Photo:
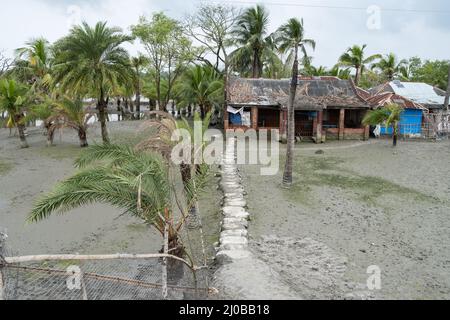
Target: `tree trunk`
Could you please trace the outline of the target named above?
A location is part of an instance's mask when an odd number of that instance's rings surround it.
[[[203,105],[198,106],[200,107],[201,119],[204,120],[206,115],[205,108],[205,106]]]
[[[140,120],[141,108],[141,97],[140,90],[138,87],[138,90],[136,92],[136,119],[139,120]]]
[[[293,164],[295,137],[295,112],[294,107],[297,85],[298,87],[298,45],[295,48],[295,58],[293,67],[292,72],[292,78],[290,88],[290,93],[288,107],[288,126],[287,143],[286,162],[284,174],[283,179],[283,186],[288,188],[292,186],[293,180]]]
[[[360,75],[360,67],[357,67],[356,70],[355,81],[355,85],[357,86],[359,85]]]
[[[398,134],[398,123],[395,123],[393,127],[393,147],[396,147],[397,146]]]
[[[22,123],[21,122],[23,118],[23,116],[22,114],[18,114],[14,116],[14,122],[16,123],[19,135],[20,142],[22,150],[23,149],[30,147],[29,146],[27,142],[25,134],[26,126]]]
[[[78,130],[78,134],[80,143],[80,147],[83,148],[88,147],[87,136],[86,130],[82,129],[84,128],[79,128]]]
[[[54,137],[54,130],[47,130],[47,146],[50,147],[53,145]]]
[[[449,66],[448,79],[448,84],[446,93],[444,101],[444,110],[449,110],[450,96],[450,68]]]
[[[99,120],[101,124],[101,132],[103,141],[105,144],[109,144],[110,142],[108,134],[106,122],[107,122],[107,103],[104,98],[103,93],[103,91],[101,91],[101,96],[98,102],[98,106],[97,107],[99,114]]]

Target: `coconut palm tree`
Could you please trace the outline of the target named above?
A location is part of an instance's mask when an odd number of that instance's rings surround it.
[[[224,85],[222,76],[212,67],[208,66],[201,66],[197,65],[187,70],[186,71],[176,87],[176,91],[180,107],[185,107],[192,104],[200,107],[201,115],[201,120],[205,119],[206,114],[210,112],[215,105],[218,105],[223,102],[223,87]]]
[[[63,93],[70,93],[74,96],[91,95],[97,99],[97,108],[101,125],[102,136],[104,143],[110,143],[106,126],[108,102],[111,92],[121,84],[129,82],[131,78],[130,60],[127,51],[120,46],[124,43],[132,39],[122,34],[120,28],[108,28],[105,22],[98,22],[94,28],[85,23],[72,29],[69,35],[59,41],[55,45],[56,56],[54,82]]]
[[[182,218],[175,217],[173,203],[174,189],[169,178],[169,168],[160,155],[137,151],[130,147],[110,144],[91,146],[76,160],[76,166],[82,170],[56,186],[53,191],[37,201],[28,218],[29,222],[37,222],[47,218],[56,213],[65,213],[72,209],[96,202],[111,204],[129,214],[141,219],[147,224],[154,227],[163,237],[165,233],[165,226],[168,225],[169,243],[170,253],[180,256],[184,253],[179,234],[187,217],[182,213]]]
[[[400,119],[403,109],[399,105],[395,104],[389,104],[381,108],[374,110],[368,112],[362,121],[364,125],[374,125],[385,124],[387,128],[392,126],[393,130],[393,146],[396,147],[398,138],[399,130],[399,125]]]
[[[142,80],[142,69],[148,64],[148,60],[145,56],[141,55],[138,56],[131,59],[131,63],[133,70],[133,79],[134,89],[136,97],[135,103],[136,109],[136,116],[138,120],[140,119],[141,107]]]
[[[376,69],[380,71],[387,77],[389,81],[391,81],[398,76],[402,74],[402,70],[407,66],[407,61],[405,60],[398,61],[398,60],[394,53],[389,53],[389,54],[383,57],[376,63],[371,66],[372,70]]]
[[[21,144],[21,148],[28,148],[28,144],[26,140],[25,131],[25,113],[30,102],[30,91],[28,87],[22,84],[18,83],[14,80],[2,79],[4,80],[0,80],[0,111],[7,112],[13,125],[17,127]]]
[[[357,45],[353,45],[355,46],[349,48],[339,59],[339,66],[345,66],[354,68],[356,72],[355,77],[355,84],[358,85],[361,77],[367,65],[382,57],[378,54],[372,55],[368,57],[365,57],[365,50],[368,45],[364,45],[361,47]]]
[[[340,79],[346,80],[350,78],[350,69],[348,68],[341,69],[339,65],[336,65],[327,73],[331,76],[337,77]]]
[[[281,53],[289,52],[291,57],[293,57],[292,76],[290,87],[289,101],[288,106],[288,123],[287,128],[288,132],[287,141],[287,147],[286,162],[283,180],[283,185],[287,187],[291,187],[293,180],[292,174],[293,168],[293,162],[295,138],[295,115],[294,104],[298,83],[299,65],[298,54],[300,49],[304,56],[307,56],[306,46],[309,46],[315,49],[315,41],[310,39],[305,39],[304,32],[303,20],[299,20],[295,18],[290,18],[288,22],[279,28],[276,33],[276,42]]]
[[[233,34],[235,38],[235,43],[239,48],[230,54],[230,62],[233,69],[245,74],[250,73],[254,79],[262,76],[265,60],[273,59],[275,54],[273,50],[273,41],[268,33],[269,21],[269,12],[261,5],[246,9],[238,19]]]
[[[47,91],[51,82],[51,71],[53,60],[53,52],[49,42],[43,38],[36,38],[38,39],[33,39],[27,42],[25,47],[16,49],[16,54],[20,60],[16,63],[16,67],[22,70],[18,73],[22,75],[27,74],[31,76],[31,79],[22,79],[27,80],[44,90]]]

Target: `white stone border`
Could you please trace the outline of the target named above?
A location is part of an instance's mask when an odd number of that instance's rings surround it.
[[[224,262],[229,262],[236,259],[247,258],[250,254],[248,247],[248,223],[250,215],[246,209],[247,204],[244,196],[245,192],[240,179],[239,172],[236,161],[236,153],[235,149],[236,143],[236,138],[231,138],[227,140],[226,149],[221,170],[221,179],[220,186],[224,194],[224,200],[222,210],[223,218],[220,237],[220,246],[217,255],[218,260]]]

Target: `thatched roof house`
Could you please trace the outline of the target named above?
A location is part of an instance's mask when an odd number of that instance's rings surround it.
[[[371,108],[370,104],[362,97],[361,93],[351,80],[343,80],[333,77],[313,77],[307,78],[299,77],[297,92],[294,105],[296,120],[296,134],[303,137],[312,137],[319,140],[326,134],[328,138],[349,139],[364,139],[366,135],[366,128],[362,126],[361,121],[367,110]],[[225,128],[235,128],[250,127],[255,129],[268,128],[279,128],[283,134],[286,129],[287,115],[286,111],[289,99],[290,80],[231,78],[228,84],[228,107],[225,116]],[[250,119],[250,121],[240,121],[240,119]]]

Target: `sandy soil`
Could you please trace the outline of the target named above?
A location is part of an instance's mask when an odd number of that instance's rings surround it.
[[[25,221],[35,200],[43,193],[50,191],[57,182],[73,174],[76,170],[73,166],[73,161],[80,152],[75,131],[65,130],[63,135],[55,137],[55,147],[46,148],[46,138],[40,128],[28,129],[30,149],[22,150],[18,148],[18,137],[10,138],[8,129],[0,129],[0,230],[6,230],[9,236],[8,245],[15,254],[88,253],[86,254],[123,252],[130,253],[148,253],[160,251],[162,244],[162,239],[158,234],[138,220],[123,214],[120,210],[101,204],[89,206],[75,210],[61,216],[56,215],[45,221],[35,224],[26,224]],[[219,194],[215,187],[216,182],[213,178],[211,184],[201,201],[201,206],[205,224],[212,226],[205,231],[208,244],[208,258],[212,257],[212,245],[217,239],[219,224],[218,202],[220,201]],[[133,143],[139,140],[137,132],[140,122],[110,122],[108,126],[113,143]],[[100,130],[98,124],[89,128],[89,143],[100,142]],[[195,240],[195,234],[191,236]]]
[[[251,248],[254,253],[282,278],[282,285],[287,285],[298,294],[298,298],[315,299],[351,299],[355,298],[372,299],[450,299],[450,293],[450,159],[450,142],[401,142],[395,151],[386,140],[367,143],[336,142],[323,145],[303,144],[297,146],[295,161],[295,184],[291,190],[281,188],[282,171],[276,177],[261,176],[258,166],[242,166],[245,187],[248,194],[248,203],[252,218],[250,225]],[[366,283],[368,276],[366,268],[374,264],[381,268],[382,290],[369,292]],[[324,153],[316,153],[320,148]]]

